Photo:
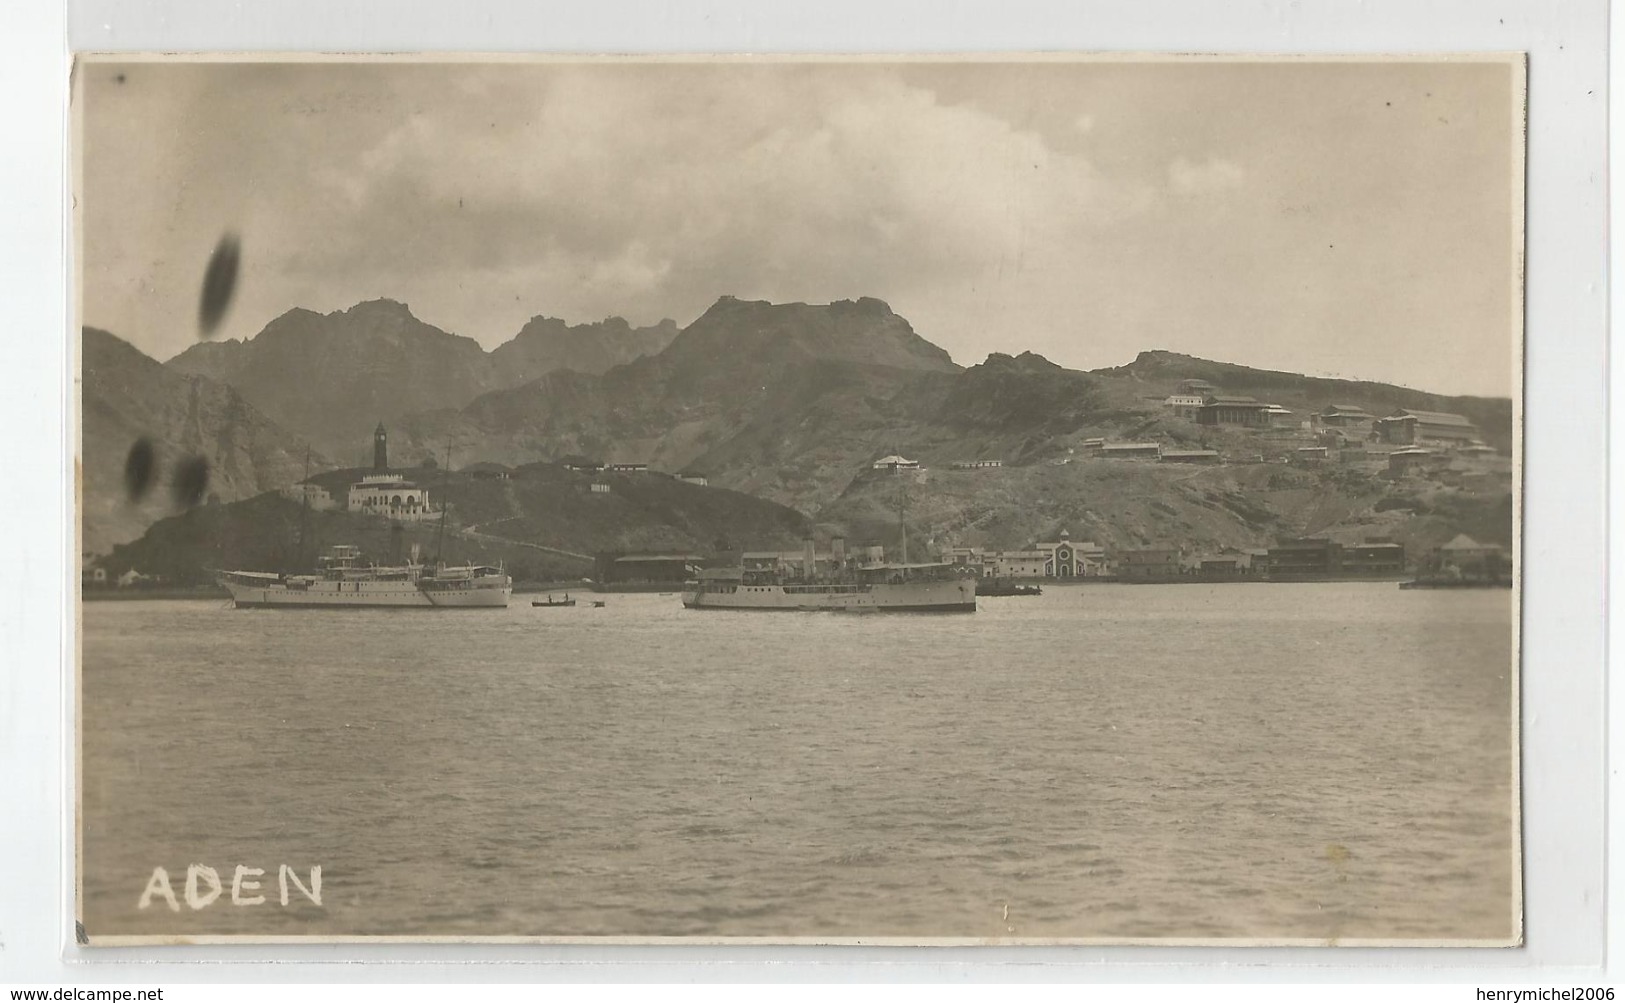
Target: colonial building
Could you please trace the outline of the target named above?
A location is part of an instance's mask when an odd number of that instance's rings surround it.
[[[1285,540],[1270,549],[1268,557],[1269,576],[1273,579],[1284,580],[1299,578],[1386,576],[1401,574],[1404,570],[1406,559],[1403,545],[1380,539],[1359,544],[1345,545],[1323,538]]]
[[[1501,559],[1503,552],[1500,546],[1492,544],[1481,544],[1465,534],[1459,534],[1449,542],[1437,548],[1435,552],[1441,566],[1469,567],[1490,559]]]
[[[676,477],[680,481],[698,486],[708,486],[708,478],[705,474],[693,471],[685,471],[677,473]]]
[[[1030,544],[1026,549],[990,550],[976,547],[950,548],[943,552],[943,560],[964,568],[967,572],[990,578],[1058,578],[1099,577],[1108,573],[1105,549],[1090,541],[1071,541],[1069,532],[1063,531],[1057,540]]]
[[[1200,560],[1199,573],[1204,579],[1222,580],[1238,578],[1245,572],[1245,566],[1238,556],[1222,555],[1216,557],[1204,558]]]
[[[1301,423],[1297,416],[1293,411],[1276,404],[1268,404],[1265,417],[1270,428],[1282,430],[1299,430]]]
[[[979,460],[959,461],[952,464],[953,469],[963,470],[984,469],[1002,467],[1002,460],[996,459],[983,459]]]
[[[627,473],[632,472],[646,472],[649,468],[648,463],[636,462],[615,462],[607,464],[604,468],[606,471]]]
[[[1330,428],[1356,428],[1368,430],[1376,418],[1357,405],[1343,404],[1332,404],[1314,416],[1319,425]]]
[[[1160,454],[1160,444],[1153,442],[1122,442],[1118,443],[1107,443],[1100,448],[1100,455],[1109,458],[1125,458],[1156,459]]]
[[[1090,541],[1073,542],[1068,531],[1062,530],[1057,541],[1036,543],[1033,550],[1046,554],[1044,576],[1062,579],[1081,577],[1099,577],[1107,573],[1106,549]]]
[[[420,521],[439,517],[439,511],[431,507],[427,491],[393,473],[367,475],[349,488],[346,510],[357,513],[385,517],[404,522]]]
[[[983,573],[985,577],[1010,578],[1041,578],[1049,576],[1046,569],[1054,557],[1049,551],[1038,549],[1006,550],[984,554]]]
[[[1268,551],[1269,577],[1280,579],[1299,577],[1318,577],[1336,573],[1341,569],[1342,545],[1325,538],[1287,539]]]
[[[1402,409],[1394,414],[1378,420],[1377,427],[1384,441],[1394,444],[1409,445],[1423,444],[1464,445],[1476,442],[1479,438],[1479,430],[1467,418],[1456,414],[1408,409]]]
[[[1219,462],[1220,458],[1219,452],[1214,450],[1172,450],[1161,452],[1158,459],[1162,462],[1212,464]]]
[[[873,462],[872,467],[877,470],[885,470],[893,473],[919,469],[920,465],[918,461],[908,459],[896,454],[892,454],[881,458]]]
[[[1415,447],[1394,451],[1388,455],[1388,468],[1391,473],[1402,476],[1435,465],[1441,458],[1431,451]]]
[[[282,495],[290,500],[303,505],[307,505],[311,510],[322,511],[335,509],[337,504],[330,491],[315,483],[305,481],[281,489]]]
[[[1270,406],[1250,397],[1220,396],[1208,396],[1197,414],[1198,424],[1217,426],[1231,426],[1249,428],[1264,428],[1270,425],[1269,412]]]
[[[1180,549],[1138,549],[1116,551],[1113,555],[1118,578],[1128,581],[1139,580],[1158,580],[1179,577],[1182,572],[1181,553]]]
[[[1342,571],[1357,575],[1396,575],[1402,573],[1406,566],[1406,554],[1403,545],[1389,541],[1369,541],[1362,544],[1349,545],[1343,548],[1342,559]]]
[[[1177,418],[1196,422],[1198,413],[1205,403],[1205,398],[1199,394],[1174,394],[1166,398],[1163,403]]]
[[[427,491],[389,470],[387,451],[387,434],[381,422],[374,433],[374,462],[372,471],[348,489],[346,509],[351,512],[382,517],[405,522],[423,521],[439,517],[440,511],[431,507]]]

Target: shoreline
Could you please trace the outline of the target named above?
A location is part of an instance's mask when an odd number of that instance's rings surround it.
[[[1275,579],[1264,577],[1205,578],[1189,577],[1146,579],[1126,579],[1111,577],[1098,577],[1067,579],[1024,579],[1022,583],[1046,587],[1065,587],[1095,585],[1238,585],[1247,584],[1410,583],[1410,576],[1314,577]],[[194,589],[80,589],[80,602],[200,600],[230,601],[231,595],[224,589],[203,587]],[[512,593],[514,597],[556,594],[570,592],[579,597],[623,593],[663,594],[680,592],[683,584],[611,588],[595,587],[586,583],[573,582],[553,584],[526,583],[514,586]],[[982,595],[978,598],[1008,598],[1025,596]],[[1411,588],[1452,587],[1435,585],[1415,585]]]

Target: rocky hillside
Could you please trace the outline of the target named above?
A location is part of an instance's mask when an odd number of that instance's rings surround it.
[[[387,561],[405,556],[416,543],[426,559],[439,550],[448,561],[505,562],[519,581],[563,580],[591,573],[591,554],[608,551],[708,551],[757,548],[795,548],[811,528],[801,513],[735,492],[689,484],[658,474],[610,474],[592,478],[547,463],[511,469],[506,480],[492,476],[494,468],[445,474],[427,469],[405,471],[438,499],[450,499],[444,534],[437,522],[408,525],[397,536],[387,520],[334,511],[307,511],[275,494],[233,504],[207,505],[154,524],[140,540],[115,548],[104,564],[114,576],[132,567],[177,585],[207,584],[212,568],[295,570],[309,567],[315,553],[340,542],[358,545],[374,560]],[[354,481],[363,471],[339,469],[312,478],[334,491]],[[607,494],[590,491],[593,480],[610,485]]]
[[[893,451],[944,462],[986,455],[1021,457],[1048,450],[1051,437],[1108,417],[1090,376],[1062,369],[1034,355],[995,357],[964,371],[877,299],[821,305],[752,303],[724,297],[660,353],[598,376],[560,371],[525,386],[486,395],[461,410],[421,414],[401,424],[399,434],[417,452],[440,452],[452,444],[462,457],[512,463],[582,454],[602,460],[645,462],[669,471],[698,468],[720,484],[812,512],[835,498],[876,456]]]
[[[551,462],[570,456],[705,473],[712,485],[775,503],[771,509],[856,538],[895,535],[895,509],[870,464],[880,455],[898,452],[925,465],[911,522],[917,539],[1011,547],[1065,528],[1114,546],[1179,545],[1199,550],[1264,545],[1289,535],[1384,533],[1420,542],[1457,531],[1502,542],[1510,536],[1510,458],[1495,472],[1460,470],[1403,486],[1382,476],[1383,457],[1333,459],[1324,471],[1283,466],[1305,442],[1292,428],[1266,433],[1201,426],[1175,416],[1160,403],[1183,379],[1204,379],[1226,394],[1254,396],[1306,416],[1332,403],[1360,405],[1378,416],[1402,407],[1459,412],[1477,423],[1485,440],[1508,454],[1513,439],[1511,400],[1440,396],[1386,384],[1305,377],[1153,351],[1124,366],[1087,373],[1067,370],[1031,353],[994,355],[963,369],[879,300],[776,304],[724,297],[681,332],[668,323],[640,331],[618,320],[574,327],[540,317],[495,353],[419,322],[402,305],[381,301],[325,316],[294,310],[248,342],[198,346],[171,362],[239,380],[244,398],[321,430],[341,461],[358,460],[378,419],[389,425],[392,460],[404,466],[449,455],[458,469],[484,460],[522,469],[500,489],[476,487],[456,512],[474,531],[574,551],[715,545],[715,526],[734,525],[765,539],[790,524],[751,522],[746,509],[689,523],[640,508],[641,480],[591,500]],[[1202,468],[1091,459],[1090,438],[1218,450],[1224,464]],[[955,471],[955,462],[999,459],[997,470]],[[663,493],[688,486],[653,478]]]
[[[1485,543],[1512,544],[1511,476],[1505,469],[1400,481],[1343,465],[1303,468],[1270,463],[1209,467],[1114,459],[1076,459],[1069,462],[975,470],[930,469],[911,474],[871,472],[858,478],[820,516],[820,534],[845,533],[853,539],[895,546],[899,539],[898,506],[904,502],[913,552],[952,546],[1020,548],[1035,540],[1053,540],[1065,529],[1077,540],[1091,540],[1109,548],[1181,547],[1190,555],[1263,547],[1291,537],[1326,536],[1350,544],[1383,535],[1418,555],[1464,532]]]
[[[369,446],[372,428],[381,420],[387,423],[403,414],[426,408],[458,406],[497,386],[485,351],[472,339],[451,335],[417,319],[400,303],[378,299],[327,316],[298,308],[281,315],[252,340],[197,344],[166,363],[175,372],[205,376],[233,385],[242,395],[280,423],[304,433],[338,457],[360,456]]]
[[[523,384],[555,370],[571,370],[582,373],[597,374],[647,355],[654,355],[665,349],[678,334],[677,323],[668,319],[649,327],[634,328],[622,318],[612,317],[600,322],[573,326],[560,319],[538,316],[530,320],[515,337],[492,351],[491,360],[499,378],[506,385]]]
[[[1488,444],[1504,451],[1511,451],[1513,410],[1511,399],[1437,395],[1385,383],[1312,377],[1294,373],[1256,369],[1158,350],[1141,352],[1130,365],[1091,372],[1124,399],[1168,396],[1182,379],[1202,379],[1216,386],[1223,394],[1249,396],[1285,407],[1305,415],[1333,404],[1355,404],[1380,417],[1404,407],[1461,414],[1476,423]]]
[[[717,483],[792,506],[823,522],[833,518],[827,510],[883,453],[898,452],[937,469],[965,460],[996,459],[1013,468],[1069,457],[1090,437],[1155,441],[1174,448],[1217,448],[1231,461],[1286,457],[1300,444],[1261,440],[1250,433],[1199,426],[1173,416],[1160,403],[1181,379],[1205,378],[1227,393],[1256,396],[1306,415],[1331,403],[1359,404],[1380,415],[1402,406],[1459,411],[1480,422],[1487,442],[1511,446],[1511,401],[1440,397],[1384,384],[1321,379],[1257,370],[1160,352],[1146,352],[1131,366],[1088,373],[1067,370],[1033,354],[990,356],[980,365],[960,370],[879,301],[870,299],[819,306],[749,302],[723,298],[661,353],[597,376],[561,371],[524,386],[488,394],[464,408],[413,416],[400,431],[418,453],[454,445],[460,457],[514,463],[572,455],[647,463],[664,470],[701,469]]]
[[[168,480],[184,458],[203,457],[210,468],[207,492],[225,501],[240,500],[296,481],[303,475],[306,449],[303,439],[273,421],[231,387],[205,377],[180,375],[108,332],[86,327],[82,333],[82,549],[96,554],[139,536],[153,521],[175,511]],[[145,437],[155,446],[156,479],[139,505],[128,500],[123,471],[132,444]],[[312,460],[317,469],[327,464],[318,454]]]
[[[319,448],[344,459],[364,454],[376,423],[394,424],[404,415],[431,409],[461,407],[485,393],[529,381],[560,367],[595,373],[663,347],[678,333],[673,322],[635,330],[618,318],[575,327],[548,318],[536,317],[513,339],[489,354],[471,338],[450,334],[415,317],[406,305],[390,300],[374,300],[325,315],[297,308],[275,319],[253,339],[198,343],[165,364],[174,371],[228,383],[273,419],[312,438]]]

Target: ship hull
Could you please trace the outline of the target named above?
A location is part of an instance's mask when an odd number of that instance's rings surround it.
[[[306,588],[290,588],[281,584],[258,585],[225,580],[221,583],[227,588],[237,608],[412,609],[474,609],[507,608],[512,586],[493,586],[440,590],[426,590],[411,582],[317,582]]]
[[[974,580],[956,579],[945,581],[854,586],[828,586],[740,585],[729,590],[689,589],[682,594],[685,608],[707,610],[803,612],[967,613],[976,611]]]

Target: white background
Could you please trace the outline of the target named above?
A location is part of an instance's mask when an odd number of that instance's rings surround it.
[[[490,0],[431,3],[173,0],[9,0],[0,5],[0,355],[5,463],[0,506],[11,548],[0,574],[0,984],[63,985],[270,981],[789,980],[1396,981],[1595,986],[1625,938],[1605,928],[1605,866],[1605,748],[1604,621],[1606,447],[1607,1],[1151,0],[1144,2],[900,2],[837,0],[759,8],[741,0],[615,0],[591,5]],[[70,311],[65,137],[69,50],[105,51],[970,52],[1010,51],[1355,52],[1528,51],[1530,56],[1523,695],[1527,947],[1518,950],[1228,949],[1123,948],[935,950],[864,948],[625,948],[566,946],[308,946],[82,951],[71,944],[71,590],[76,562],[71,534]]]

